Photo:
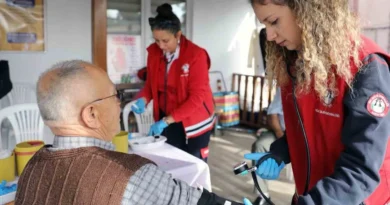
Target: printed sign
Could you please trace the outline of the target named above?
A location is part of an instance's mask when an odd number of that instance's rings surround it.
[[[0,0],[0,51],[45,51],[44,17],[44,0]]]
[[[141,43],[141,36],[128,35],[124,35],[108,34],[107,37],[107,70],[111,80],[116,84],[122,83],[133,83],[138,82],[137,71],[142,68]],[[122,79],[127,79],[126,82]]]

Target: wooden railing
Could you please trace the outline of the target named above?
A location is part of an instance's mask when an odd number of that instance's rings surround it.
[[[240,124],[248,126],[253,128],[257,128],[266,127],[266,113],[264,109],[266,106],[267,108],[270,103],[273,97],[274,89],[268,86],[268,82],[266,80],[264,76],[258,76],[246,75],[234,73],[232,81],[232,91],[238,92],[239,96],[240,104]],[[250,101],[249,106],[248,105],[248,100]]]

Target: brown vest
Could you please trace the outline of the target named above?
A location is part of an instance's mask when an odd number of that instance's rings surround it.
[[[49,151],[46,146],[37,152],[29,162],[25,168],[18,182],[18,188],[16,196],[15,204],[48,204],[52,205],[56,204],[121,204],[124,192],[130,178],[139,168],[148,163],[152,162],[137,155],[127,154],[111,151],[96,147],[89,147],[57,151]]]

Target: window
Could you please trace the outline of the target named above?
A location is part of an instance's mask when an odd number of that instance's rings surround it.
[[[141,0],[108,0],[107,5],[107,34],[121,34],[138,35],[142,35],[142,30],[141,21],[142,17],[141,12]]]
[[[142,49],[143,49],[141,37],[142,37],[142,9],[141,0],[107,0],[107,71],[110,78],[115,84],[128,83],[137,83],[139,80],[136,75],[138,70],[143,67],[143,62]]]
[[[138,70],[146,65],[147,54],[146,49],[150,44],[154,42],[148,21],[148,17],[156,16],[156,7],[164,3],[168,3],[172,5],[173,11],[178,17],[182,24],[182,31],[190,40],[192,28],[191,18],[192,14],[193,0],[92,0],[93,10],[93,63],[106,70],[110,76],[111,80],[116,84],[127,83],[136,83],[137,78],[135,77]]]

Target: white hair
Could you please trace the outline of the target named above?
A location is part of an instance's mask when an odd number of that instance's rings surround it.
[[[80,60],[71,60],[58,63],[54,65],[48,70],[41,74],[37,83],[37,100],[41,115],[44,121],[60,121],[67,120],[74,115],[76,111],[74,102],[72,94],[76,91],[74,89],[78,82],[75,80],[88,75],[88,73],[85,68],[86,65],[90,65],[91,63]],[[45,82],[43,82],[46,75],[50,74],[53,73],[53,77],[49,80]]]

